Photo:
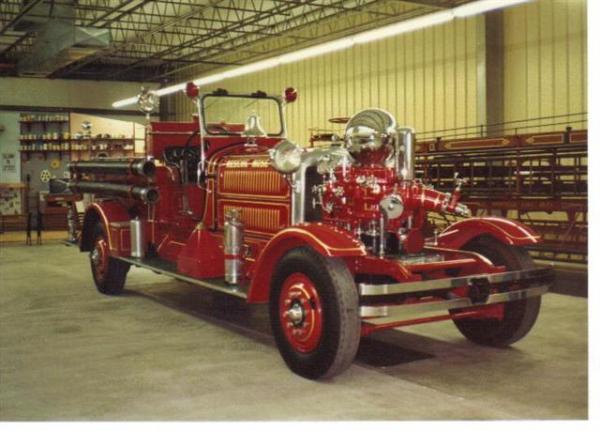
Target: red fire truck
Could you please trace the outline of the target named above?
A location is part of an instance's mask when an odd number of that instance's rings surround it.
[[[283,359],[292,371],[310,379],[329,378],[344,371],[353,361],[362,335],[391,328],[450,319],[468,340],[487,346],[506,346],[524,337],[535,323],[542,298],[552,279],[551,269],[536,267],[524,247],[540,242],[539,235],[520,223],[497,217],[472,217],[468,208],[460,202],[460,179],[453,193],[440,193],[416,178],[413,167],[415,136],[413,129],[399,126],[392,115],[378,108],[361,111],[349,119],[343,136],[322,148],[302,148],[287,137],[284,116],[285,105],[296,100],[297,92],[289,87],[281,98],[260,92],[249,94],[231,94],[224,89],[202,95],[192,83],[185,90],[197,108],[197,116],[191,122],[151,122],[148,129],[146,158],[122,160],[90,160],[71,163],[70,189],[79,193],[93,193],[96,197],[86,210],[80,238],[80,251],[89,252],[93,279],[100,293],[114,295],[122,292],[130,265],[146,268],[207,288],[246,299],[248,303],[268,303],[272,331]],[[426,220],[429,212],[453,214],[462,218],[440,233],[431,230]]]

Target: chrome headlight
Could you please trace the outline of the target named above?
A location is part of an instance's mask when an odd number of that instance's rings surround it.
[[[285,174],[291,174],[298,170],[301,166],[302,160],[303,149],[294,143],[288,140],[283,140],[270,152],[271,164],[278,172]]]

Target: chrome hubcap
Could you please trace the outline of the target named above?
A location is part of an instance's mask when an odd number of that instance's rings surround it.
[[[91,254],[91,259],[94,265],[98,265],[100,262],[100,255],[97,249],[94,249]]]
[[[298,302],[294,302],[294,304],[290,307],[286,313],[286,316],[291,323],[295,326],[299,326],[303,322],[304,318],[304,312],[302,306]]]

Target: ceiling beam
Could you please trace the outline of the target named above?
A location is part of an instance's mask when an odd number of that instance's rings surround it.
[[[122,50],[128,46],[134,45],[146,37],[162,30],[163,29],[175,26],[182,21],[197,14],[204,12],[215,4],[222,2],[224,0],[211,0],[207,6],[207,4],[197,7],[182,15],[170,20],[164,21],[149,29],[147,28],[141,29],[136,32],[129,38],[122,42],[118,42],[110,48],[88,58],[81,62],[77,63],[71,67],[58,71],[62,75],[67,75],[97,60],[105,55],[109,55],[115,52]]]
[[[24,7],[3,26],[0,30],[0,35],[2,35],[11,27],[22,17],[30,11],[36,6],[44,0],[33,0]],[[4,7],[15,4],[1,2],[0,1],[0,5],[4,3]],[[1,14],[8,14],[7,10],[2,10],[0,9]]]

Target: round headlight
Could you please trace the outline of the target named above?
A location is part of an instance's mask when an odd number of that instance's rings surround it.
[[[288,140],[284,140],[274,147],[271,153],[271,163],[274,169],[282,173],[287,174],[293,173],[299,169],[302,162],[302,156],[303,150],[296,144]]]

